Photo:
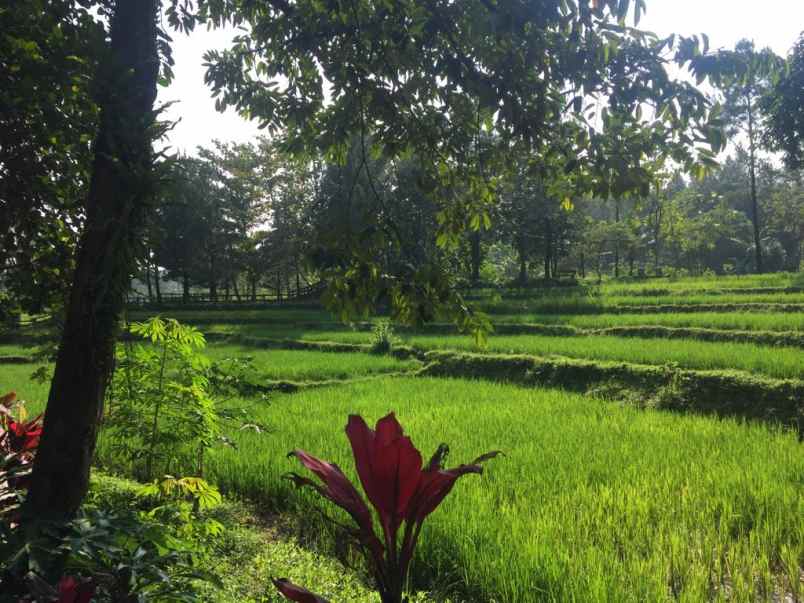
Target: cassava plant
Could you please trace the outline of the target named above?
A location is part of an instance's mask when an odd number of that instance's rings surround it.
[[[445,470],[443,464],[449,448],[443,443],[424,467],[420,453],[404,433],[394,414],[390,413],[378,421],[373,431],[360,416],[350,415],[345,431],[351,445],[357,471],[363,490],[377,514],[382,533],[379,538],[375,531],[372,513],[361,495],[336,464],[319,459],[299,449],[290,453],[319,478],[321,484],[293,472],[287,475],[298,487],[310,487],[348,513],[356,525],[348,526],[336,523],[355,543],[366,559],[382,603],[403,603],[409,569],[424,520],[433,512],[450,492],[458,478],[469,473],[482,473],[481,463],[500,454],[498,450],[484,454],[468,464]],[[326,603],[325,599],[280,577],[273,583],[287,599],[303,603]]]
[[[202,476],[204,453],[217,439],[219,432],[219,418],[215,403],[209,393],[210,388],[208,376],[209,361],[201,352],[206,343],[203,334],[196,329],[173,320],[154,317],[144,322],[130,324],[130,333],[143,338],[145,342],[134,345],[129,342],[119,354],[113,384],[110,389],[104,426],[112,437],[114,451],[132,464],[133,472],[147,482],[162,474],[189,472]]]

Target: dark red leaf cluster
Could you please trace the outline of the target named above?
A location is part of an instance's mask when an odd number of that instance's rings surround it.
[[[446,470],[442,465],[449,448],[442,444],[425,467],[420,454],[404,431],[392,412],[378,421],[373,431],[360,416],[349,416],[346,433],[351,445],[360,482],[368,500],[376,511],[383,532],[381,540],[375,533],[371,513],[363,498],[337,465],[321,460],[299,449],[291,453],[321,481],[322,485],[292,472],[288,477],[298,485],[311,487],[347,512],[358,526],[351,533],[367,555],[383,602],[398,603],[401,599],[404,585],[423,521],[434,511],[449,493],[459,478],[470,473],[482,473],[481,463],[500,454],[496,451],[482,455],[469,464]],[[323,601],[318,597],[284,580],[276,586],[288,599],[296,601]],[[313,598],[293,598],[304,596]]]

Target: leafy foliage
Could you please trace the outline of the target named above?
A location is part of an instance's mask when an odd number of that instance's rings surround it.
[[[208,369],[209,361],[198,351],[206,345],[203,335],[195,328],[180,324],[177,320],[154,317],[145,322],[130,325],[130,334],[139,336],[147,342],[138,344],[127,343],[123,351],[118,353],[118,366],[110,392],[105,427],[117,453],[130,462],[132,470],[149,481],[157,475],[173,472],[203,474],[204,453],[217,439],[219,430],[217,409],[209,393]]]
[[[785,68],[781,71],[768,94],[762,100],[762,107],[769,117],[765,134],[765,142],[773,148],[784,152],[787,164],[792,169],[804,169],[804,35],[802,35],[790,53]]]

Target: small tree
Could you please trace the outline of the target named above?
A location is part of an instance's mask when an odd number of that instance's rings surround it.
[[[146,340],[146,344],[128,345],[118,355],[118,366],[110,393],[105,425],[112,437],[112,448],[133,464],[135,473],[149,482],[159,474],[191,472],[199,476],[203,474],[204,453],[214,442],[219,432],[218,417],[214,402],[209,394],[208,370],[210,361],[198,351],[205,346],[204,336],[195,328],[180,324],[175,320],[156,317],[145,322],[132,324],[129,332]]]

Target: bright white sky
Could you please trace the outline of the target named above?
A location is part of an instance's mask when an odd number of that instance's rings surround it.
[[[786,55],[804,28],[804,0],[647,0],[647,12],[639,26],[663,36],[675,33],[690,35],[702,32],[708,34],[712,48],[731,48],[741,38],[753,39],[758,47],[770,46],[777,54]],[[170,87],[160,90],[159,101],[179,101],[168,110],[167,117],[180,120],[170,135],[169,143],[173,149],[192,154],[198,145],[208,145],[214,138],[223,141],[245,142],[253,139],[260,133],[255,124],[244,120],[231,110],[223,114],[216,111],[210,92],[203,80],[205,70],[202,56],[207,49],[224,49],[233,35],[232,31],[206,31],[201,29],[188,36],[174,33],[175,78]]]

